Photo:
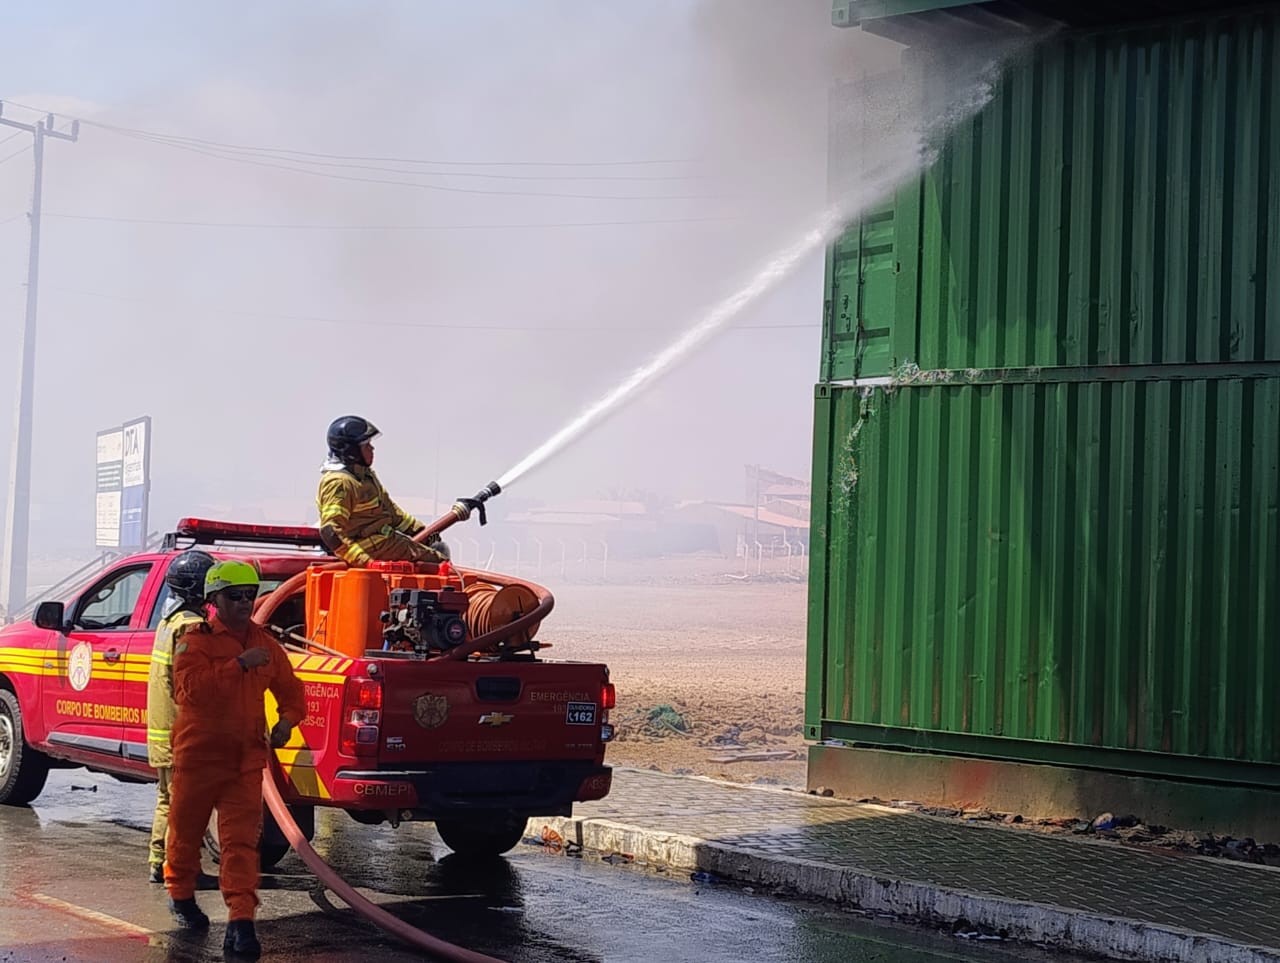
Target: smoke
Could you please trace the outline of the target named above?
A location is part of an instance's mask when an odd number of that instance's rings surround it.
[[[644,4],[420,5],[275,4],[232,18],[210,11],[133,7],[74,27],[96,41],[17,55],[0,76],[13,100],[86,118],[79,144],[52,144],[46,154],[32,545],[83,547],[91,536],[94,431],[145,413],[154,417],[153,528],[194,512],[307,520],[327,422],[340,413],[363,413],[382,428],[377,467],[397,497],[451,499],[512,464],[738,287],[784,243],[869,172],[899,174],[918,162],[925,105],[908,91],[833,117],[839,131],[866,137],[860,174],[827,170],[830,91],[894,69],[902,48],[872,35],[830,27],[828,1]],[[812,395],[819,359],[823,259],[816,253],[700,351],[597,432],[520,483],[524,498],[586,497],[625,488],[687,498],[739,498],[745,462],[807,476]],[[26,220],[0,225],[0,322],[10,338],[22,321]],[[0,163],[0,222],[26,204],[29,159]],[[12,396],[16,363],[0,366],[0,397]],[[49,9],[31,29],[51,34],[66,25]],[[0,460],[7,460],[9,425],[0,422]]]

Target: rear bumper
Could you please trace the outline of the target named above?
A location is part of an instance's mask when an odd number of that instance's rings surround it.
[[[589,761],[549,762],[495,762],[450,763],[411,769],[339,770],[332,782],[330,805],[351,809],[409,809],[421,811],[428,818],[494,811],[508,811],[531,815],[570,815],[573,802],[604,798],[611,788],[612,768]]]

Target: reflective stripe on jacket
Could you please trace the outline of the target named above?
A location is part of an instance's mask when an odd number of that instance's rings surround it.
[[[402,537],[411,536],[424,527],[420,521],[397,506],[380,482],[372,468],[329,461],[324,466],[317,497],[321,529],[328,528],[341,542],[335,554],[352,566],[367,565],[370,560],[406,557],[397,547]],[[424,559],[439,561],[444,556],[427,548]]]
[[[148,764],[154,768],[170,767],[172,763],[171,733],[176,715],[173,676],[173,648],[175,639],[184,627],[203,621],[203,616],[187,609],[179,609],[162,619],[156,631],[150,662],[147,696],[147,732]]]

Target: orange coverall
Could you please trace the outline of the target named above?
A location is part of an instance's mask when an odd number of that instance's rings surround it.
[[[215,614],[206,625],[189,626],[174,642],[174,697],[179,710],[172,731],[173,764],[169,829],[166,844],[165,883],[170,897],[177,900],[193,898],[200,865],[200,846],[212,811],[216,806],[221,853],[220,888],[231,920],[253,920],[258,903],[259,859],[258,848],[263,814],[262,779],[269,751],[263,694],[269,689],[278,701],[280,716],[296,725],[305,715],[305,693],[283,648],[267,631],[251,623],[245,644],[229,632]],[[269,651],[270,662],[244,671],[235,659],[252,646]]]

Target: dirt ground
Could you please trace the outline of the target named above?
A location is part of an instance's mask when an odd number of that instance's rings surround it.
[[[606,756],[610,764],[711,776],[742,782],[804,786],[803,709],[806,587],[802,580],[733,578],[730,564],[656,575],[631,574],[629,584],[572,584],[555,587],[557,606],[539,636],[554,644],[546,657],[605,661],[618,691],[618,705],[610,715],[618,733]],[[791,752],[791,759],[715,762],[712,757],[749,751]]]

